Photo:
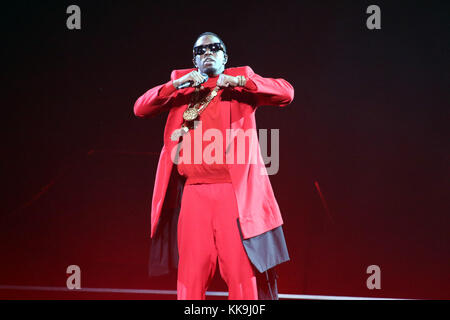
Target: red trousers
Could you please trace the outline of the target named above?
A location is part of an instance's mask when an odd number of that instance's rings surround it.
[[[205,293],[215,272],[218,260],[221,275],[227,284],[229,292],[229,299],[252,300],[258,299],[255,274],[242,243],[237,225],[238,211],[232,183],[214,183],[212,184],[199,184],[185,185],[183,193],[181,208],[178,224],[178,242],[179,258],[177,288],[177,299],[182,300],[194,300],[205,299]]]

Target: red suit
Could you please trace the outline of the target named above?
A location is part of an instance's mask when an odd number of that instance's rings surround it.
[[[137,117],[149,117],[169,110],[164,133],[164,143],[159,160],[153,194],[151,212],[151,238],[157,248],[152,254],[153,259],[160,260],[156,263],[160,269],[152,272],[154,274],[166,273],[170,266],[176,267],[177,259],[174,234],[184,185],[172,161],[173,153],[179,142],[170,140],[173,131],[180,128],[183,122],[182,115],[189,103],[193,88],[176,90],[171,82],[195,69],[185,69],[183,70],[174,70],[171,75],[171,81],[149,90],[136,101],[134,111]],[[283,222],[261,154],[257,136],[254,142],[245,144],[247,153],[256,157],[258,161],[241,163],[232,162],[227,165],[236,199],[238,214],[237,222],[245,249],[252,263],[262,273],[289,259],[287,253],[281,228]],[[224,74],[235,76],[242,75],[248,80],[244,87],[225,88],[218,101],[220,113],[224,126],[235,132],[240,129],[244,131],[251,129],[256,130],[255,112],[258,107],[263,105],[286,106],[293,100],[294,90],[288,82],[282,79],[264,78],[254,73],[250,66],[224,69]]]

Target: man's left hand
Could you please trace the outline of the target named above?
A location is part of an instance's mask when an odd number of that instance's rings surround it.
[[[222,88],[225,87],[233,87],[238,86],[239,82],[237,77],[235,77],[228,75],[224,74],[220,74],[220,75],[217,81],[216,85]]]

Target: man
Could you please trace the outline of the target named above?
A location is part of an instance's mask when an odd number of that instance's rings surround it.
[[[200,35],[194,44],[193,61],[195,69],[173,70],[170,81],[149,90],[135,101],[134,114],[139,117],[149,117],[169,110],[164,133],[164,143],[158,165],[152,201],[151,222],[152,247],[150,257],[150,275],[162,275],[178,267],[177,294],[178,299],[205,299],[205,293],[214,274],[218,260],[221,275],[229,287],[229,299],[278,299],[274,266],[289,260],[282,229],[282,219],[255,136],[245,146],[245,154],[261,161],[229,161],[229,155],[234,156],[235,146],[232,142],[238,139],[237,131],[256,130],[255,111],[261,105],[287,106],[293,100],[294,90],[288,82],[282,79],[264,78],[254,73],[250,67],[225,68],[228,58],[225,45],[217,35],[209,32]],[[196,139],[209,130],[221,133],[223,138],[223,148],[217,148],[213,158],[219,161],[189,161],[186,153],[205,155],[208,147]],[[221,146],[220,138],[214,146]],[[194,143],[190,142],[194,135]]]

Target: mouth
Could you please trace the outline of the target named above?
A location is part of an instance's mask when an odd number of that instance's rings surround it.
[[[215,62],[213,59],[209,58],[205,59],[203,63],[205,64],[209,64],[207,63],[211,64]]]

